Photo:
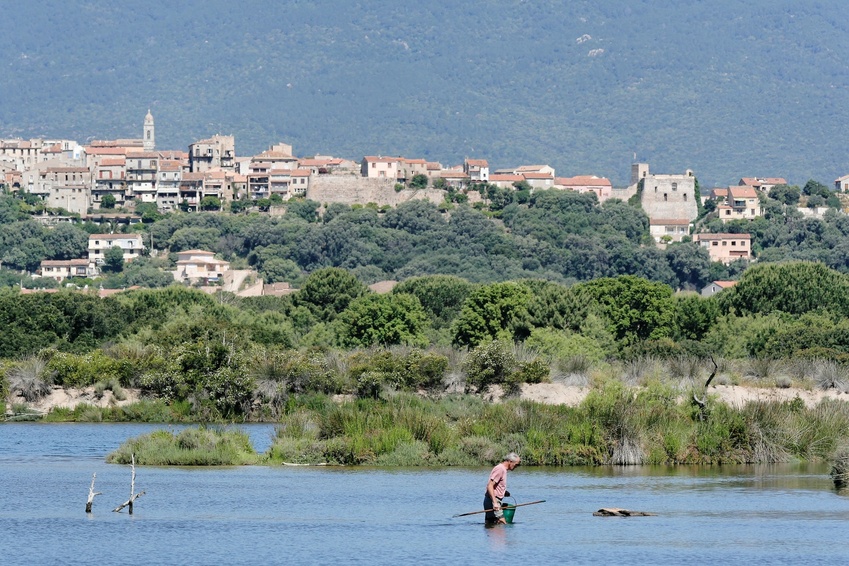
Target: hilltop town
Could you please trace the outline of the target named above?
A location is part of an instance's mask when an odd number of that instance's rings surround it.
[[[394,206],[413,200],[427,200],[436,204],[447,201],[481,203],[492,188],[529,192],[551,189],[593,194],[600,204],[612,199],[634,202],[636,198],[649,220],[649,233],[659,248],[689,238],[707,250],[712,261],[724,263],[752,259],[751,235],[738,233],[692,233],[701,208],[707,205],[723,223],[762,217],[761,197],[776,187],[787,187],[786,179],[778,177],[742,177],[738,185],[702,190],[692,170],[677,174],[655,174],[645,162],[632,164],[630,185],[615,188],[607,177],[588,174],[560,177],[550,165],[524,164],[511,168],[491,170],[487,159],[465,158],[461,164],[449,166],[419,158],[370,155],[358,160],[329,156],[295,157],[292,146],[281,142],[253,156],[237,156],[234,136],[221,134],[189,144],[188,151],[159,149],[156,145],[155,122],[149,110],[144,119],[141,138],[87,141],[84,146],[73,140],[21,139],[0,139],[0,167],[7,192],[22,194],[40,203],[43,214],[35,218],[47,224],[76,219],[108,224],[140,222],[144,212],[152,209],[159,213],[212,211],[233,212],[256,210],[273,214],[281,211],[283,202],[299,198],[327,204]],[[90,235],[88,257],[43,261],[38,274],[61,281],[71,276],[96,277],[110,247],[122,248],[124,262],[142,255],[146,245],[141,234],[117,234],[111,232]],[[179,253],[183,279],[195,277],[217,280],[229,267],[206,250],[171,250]],[[849,187],[849,174],[834,181],[836,194],[846,192]],[[800,209],[809,214],[822,214],[826,208]],[[716,281],[711,289],[718,292],[726,282]]]

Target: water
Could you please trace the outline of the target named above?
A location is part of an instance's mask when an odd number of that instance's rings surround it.
[[[145,490],[132,515],[110,511],[129,497],[130,467],[105,464],[104,457],[126,439],[161,427],[152,425],[11,423],[0,425],[0,560],[4,564],[327,564],[334,563],[377,564],[581,564],[619,562],[634,564],[849,564],[845,538],[849,530],[849,498],[835,493],[825,465],[704,468],[597,468],[537,469],[520,467],[509,475],[509,488],[519,502],[545,499],[547,503],[519,508],[513,525],[485,529],[482,514],[453,519],[452,515],[479,509],[488,469],[365,469],[278,467],[166,468],[137,467],[136,491]],[[617,507],[657,513],[655,517],[605,518],[591,516],[599,507]],[[244,426],[259,451],[267,449],[273,429],[270,425]],[[83,512],[92,475],[98,473],[93,514]]]

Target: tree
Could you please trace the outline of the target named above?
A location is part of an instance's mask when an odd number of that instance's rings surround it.
[[[674,304],[672,296],[672,290],[669,286],[633,276],[622,276],[613,278],[603,278],[580,284],[575,287],[575,291],[597,306],[602,314],[607,320],[609,329],[623,345],[631,345],[638,341],[667,337],[670,333],[674,315]]]
[[[529,333],[527,305],[532,295],[526,286],[513,282],[503,282],[482,286],[472,291],[466,300],[460,314],[453,327],[453,343],[463,346],[475,346],[488,339],[496,340],[500,339],[523,340]]]
[[[831,311],[842,316],[849,316],[849,277],[826,267],[823,263],[803,262],[791,262],[778,264],[761,264],[747,269],[738,283],[733,287],[718,295],[718,300],[724,313],[732,309],[741,314],[767,314],[779,311],[794,315],[798,315],[817,310]]]
[[[399,294],[411,294],[417,298],[430,320],[432,326],[437,329],[449,327],[460,311],[474,285],[459,277],[447,275],[434,275],[407,279],[396,286],[392,292]]]
[[[425,346],[427,341],[423,333],[427,320],[427,316],[417,298],[409,294],[381,294],[369,293],[354,300],[339,316],[342,327],[342,339],[345,344],[358,347],[399,345]]]
[[[306,199],[293,199],[288,201],[286,209],[288,213],[312,223],[318,221],[318,213],[317,211],[320,206],[318,202]]]
[[[711,261],[708,251],[703,247],[695,243],[690,242],[671,245],[666,250],[667,259],[678,280],[678,288],[697,290],[705,286],[708,282]]]
[[[273,257],[263,262],[259,271],[264,281],[268,283],[281,282],[296,282],[301,276],[302,272],[298,265],[292,260],[278,257]]]
[[[813,196],[817,195],[822,197],[826,200],[832,191],[829,187],[812,179],[806,183],[802,189],[802,193],[809,196]]]
[[[144,223],[152,223],[162,218],[162,216],[159,212],[155,203],[140,202],[135,204],[135,213],[139,215]]]
[[[769,192],[769,197],[776,200],[785,205],[796,205],[800,199],[801,192],[798,186],[794,185],[781,184],[772,187]]]
[[[83,257],[87,254],[89,234],[76,226],[68,223],[63,223],[51,229],[47,230],[44,236],[44,243],[47,250],[47,258],[58,260],[74,259]]]
[[[118,246],[113,246],[104,252],[104,262],[103,267],[104,271],[112,273],[118,273],[123,270],[124,262],[124,257],[123,249]]]
[[[116,198],[110,194],[106,194],[101,198],[100,207],[102,209],[114,209],[116,204]]]
[[[416,189],[423,189],[427,187],[428,183],[428,177],[423,174],[415,174],[412,178],[409,184],[411,188]]]
[[[204,211],[220,210],[222,205],[221,200],[217,197],[211,195],[207,195],[202,198],[200,202],[199,208]]]
[[[295,306],[302,305],[307,307],[320,321],[325,322],[335,319],[339,313],[345,310],[353,300],[367,293],[367,287],[346,270],[338,268],[324,268],[316,271],[309,275],[301,289],[294,295],[293,300]]]

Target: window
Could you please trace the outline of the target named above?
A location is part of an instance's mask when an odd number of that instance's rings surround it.
[[[668,201],[668,194],[666,193],[663,194],[664,201]]]
[[[687,194],[685,193],[683,193],[683,199],[686,203],[687,199]]]
[[[671,187],[673,191],[677,191],[678,186],[677,182],[673,182],[671,185]]]
[[[717,241],[713,241],[712,244],[714,246],[718,246],[718,242]]]

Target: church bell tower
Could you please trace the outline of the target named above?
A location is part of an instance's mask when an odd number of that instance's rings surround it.
[[[145,152],[153,152],[155,147],[154,119],[149,109],[148,112],[144,119],[143,136],[143,148]]]

